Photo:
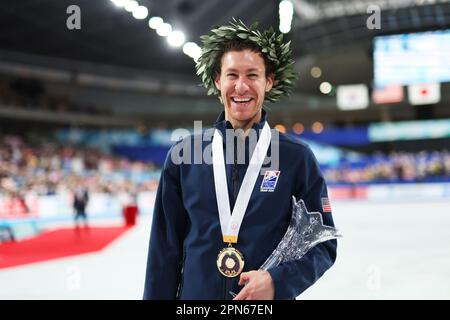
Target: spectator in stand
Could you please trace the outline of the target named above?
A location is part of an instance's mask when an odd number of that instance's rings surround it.
[[[327,180],[332,183],[362,183],[385,182],[399,182],[450,181],[450,155],[447,150],[430,152],[422,151],[417,153],[393,152],[386,156],[378,152],[372,157],[365,158],[364,163],[351,164],[353,163],[344,163],[337,167],[323,169]]]

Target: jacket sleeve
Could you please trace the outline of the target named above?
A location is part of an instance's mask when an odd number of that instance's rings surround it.
[[[301,259],[281,264],[273,268],[268,270],[274,282],[275,290],[275,299],[294,299],[312,285],[334,264],[336,258],[337,240],[330,240],[319,244],[309,250]],[[301,191],[295,195],[297,200],[303,199],[309,212],[321,212],[324,225],[334,226],[331,212],[323,212],[322,203],[322,198],[327,198],[327,190],[325,182],[315,158],[308,147],[307,160],[304,172],[299,172],[300,176],[304,177],[304,186],[299,188]]]
[[[170,157],[171,151],[169,151],[162,171],[155,202],[150,238],[147,263],[145,285],[143,299],[157,299],[159,300],[176,298],[181,275],[181,271],[183,259],[183,241],[185,236],[187,221],[187,214],[182,201],[182,192],[180,180],[179,166],[173,164]]]

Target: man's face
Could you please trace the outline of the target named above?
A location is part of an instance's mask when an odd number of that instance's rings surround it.
[[[249,50],[241,51],[229,51],[222,56],[221,63],[221,71],[215,82],[216,86],[221,93],[221,97],[225,107],[225,112],[228,120],[243,121],[247,121],[256,117],[261,110],[264,99],[265,93],[271,90],[273,83],[273,77],[266,77],[264,60],[260,54]]]

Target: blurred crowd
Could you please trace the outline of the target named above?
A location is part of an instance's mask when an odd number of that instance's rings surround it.
[[[373,156],[357,162],[352,163],[350,162],[344,163],[337,167],[331,168],[326,168],[323,170],[325,178],[329,183],[360,183],[383,182],[410,182],[433,181],[445,181],[450,180],[450,154],[448,150],[430,152],[424,151],[416,153],[400,152],[393,152],[387,155],[377,153]]]
[[[8,136],[0,136],[0,197],[14,198],[23,200],[28,194],[39,195],[51,195],[59,193],[73,192],[76,188],[83,187],[94,193],[107,193],[115,195],[125,192],[134,195],[140,192],[157,190],[158,178],[154,165],[147,163],[132,161],[92,149],[70,146],[63,146],[53,142],[35,144],[25,141],[21,136]]]
[[[73,193],[79,187],[85,188],[91,193],[104,193],[116,196],[121,194],[136,195],[141,192],[157,190],[159,171],[153,164],[129,160],[95,149],[84,147],[68,145],[61,145],[54,141],[48,142],[31,142],[18,135],[0,135],[0,198],[16,199],[23,202],[25,207],[25,199],[31,195],[35,196]],[[379,153],[356,161],[347,161],[336,167],[324,167],[323,171],[326,181],[331,184],[336,183],[416,182],[431,181],[450,181],[450,151],[443,151],[411,153],[403,152],[393,152],[387,155]]]
[[[47,92],[43,83],[38,80],[30,79],[23,79],[19,78],[15,79],[0,78],[0,105],[11,106],[27,109],[36,109],[63,113],[66,112],[95,115],[111,115],[106,108],[99,108],[93,105],[87,104],[81,104],[74,101],[67,95],[57,95]]]

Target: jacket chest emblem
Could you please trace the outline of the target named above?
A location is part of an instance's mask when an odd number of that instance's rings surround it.
[[[262,181],[260,189],[261,192],[272,192],[275,190],[278,179],[280,175],[280,171],[271,170],[267,170],[264,175],[263,181]]]

